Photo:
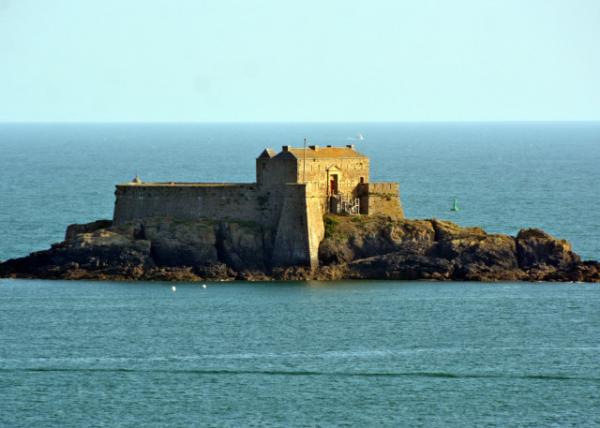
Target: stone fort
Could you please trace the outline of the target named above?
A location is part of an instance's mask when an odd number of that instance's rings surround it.
[[[318,247],[325,234],[324,214],[357,215],[372,215],[381,214],[397,218],[403,217],[399,194],[399,184],[391,182],[372,183],[369,179],[369,158],[357,151],[353,144],[340,147],[310,145],[304,148],[284,146],[279,153],[266,148],[256,159],[256,183],[222,183],[142,182],[137,176],[132,182],[117,185],[113,224],[118,225],[140,222],[153,218],[167,218],[183,221],[201,220],[251,222],[261,227],[272,242],[273,254],[271,262],[273,266],[289,266],[302,265],[314,267],[318,266]]]

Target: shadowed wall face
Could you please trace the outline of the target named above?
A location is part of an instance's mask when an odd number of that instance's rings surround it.
[[[280,218],[278,224],[273,255],[273,266],[298,265],[306,265],[315,269],[318,265],[318,247],[324,236],[323,213],[320,206],[318,197],[313,186],[301,183],[287,185]]]

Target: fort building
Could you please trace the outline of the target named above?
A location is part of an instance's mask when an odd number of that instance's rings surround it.
[[[339,147],[311,145],[305,148],[295,148],[284,145],[279,153],[266,148],[256,159],[256,183],[226,183],[142,182],[137,176],[132,182],[117,185],[114,218],[115,225],[140,222],[152,218],[169,218],[177,220],[206,220],[252,222],[263,228],[272,241],[272,266],[308,265],[315,268],[318,263],[318,247],[324,236],[323,215],[329,213],[347,215],[369,215],[382,214],[397,218],[403,217],[399,194],[399,184],[391,182],[371,183],[369,179],[369,158],[357,151],[353,145]]]

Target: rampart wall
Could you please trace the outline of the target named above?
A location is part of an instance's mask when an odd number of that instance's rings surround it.
[[[278,266],[303,265],[314,267],[318,266],[318,247],[324,235],[322,213],[317,194],[311,190],[314,186],[303,184],[289,184],[274,186],[266,191],[253,184],[146,183],[117,185],[114,218],[115,225],[152,218],[170,218],[180,220],[199,220],[203,219],[218,220],[251,221],[262,225],[275,234],[272,264]]]
[[[211,219],[219,220],[224,219],[259,222],[263,217],[260,213],[257,201],[257,189],[255,184],[222,184],[149,183],[145,184],[126,184],[117,186],[114,216],[114,223],[118,225],[131,221],[155,217],[174,218],[182,220]]]
[[[380,182],[376,183],[368,183],[360,184],[357,191],[360,198],[361,214],[368,215],[382,214],[391,216],[397,218],[404,218],[404,213],[400,201],[400,195],[399,184],[395,182]]]

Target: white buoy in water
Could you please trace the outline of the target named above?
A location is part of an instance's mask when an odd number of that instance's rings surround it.
[[[171,287],[172,292],[176,292],[176,287],[174,286]]]
[[[207,285],[206,284],[202,284],[202,288],[206,289],[207,287]]]

